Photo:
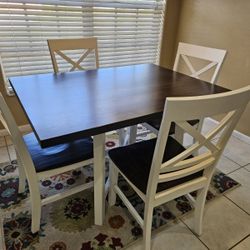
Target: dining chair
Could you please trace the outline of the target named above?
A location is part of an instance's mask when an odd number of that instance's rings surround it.
[[[240,89],[223,93],[210,95],[191,97],[178,97],[166,98],[164,111],[159,133],[157,138],[140,142],[122,147],[115,148],[109,151],[109,155],[111,164],[110,169],[110,182],[109,205],[114,205],[116,200],[116,194],[121,199],[143,230],[143,249],[147,250],[151,249],[151,232],[153,209],[160,205],[183,195],[186,195],[194,208],[194,231],[197,235],[201,235],[202,231],[202,222],[204,206],[209,185],[216,165],[230,137],[250,98],[250,84],[249,86]],[[145,203],[144,210],[144,217],[142,218],[119,187],[118,178],[119,173],[127,182]],[[197,128],[189,124],[187,121],[203,117],[213,116],[224,113],[224,117],[215,128],[203,135]],[[182,129],[196,139],[192,146],[185,148],[172,137],[169,134],[172,121],[182,128]],[[196,198],[189,194],[196,191]],[[216,136],[219,136],[217,140],[213,140]],[[193,155],[198,150],[199,154]]]
[[[197,45],[180,42],[178,46],[177,52],[174,64],[173,70],[178,71],[184,62],[184,65],[190,73],[189,74],[190,76],[195,78],[200,79],[202,74],[206,73],[210,73],[210,77],[209,81],[211,84],[215,84],[219,72],[226,54],[226,50],[219,49],[206,47]],[[161,122],[161,117],[147,122],[143,124],[148,130],[156,134],[158,134]],[[177,140],[182,143],[184,134],[180,128],[173,123],[170,130],[172,135],[174,133]],[[195,120],[189,121],[192,126],[198,126],[199,131],[201,131],[203,123],[202,119]],[[205,62],[205,66],[199,67],[197,70],[196,61],[192,63],[192,59],[199,59],[199,61]],[[129,139],[134,142],[136,139],[136,132],[131,135],[135,137]]]
[[[58,63],[56,59],[56,54],[58,55],[72,65],[72,66],[69,70],[69,71],[73,71],[77,69],[80,70],[85,70],[80,64],[93,50],[95,53],[95,65],[97,69],[99,66],[99,60],[98,51],[97,38],[93,37],[92,38],[88,38],[68,39],[51,39],[47,41],[51,57],[53,68],[55,73],[59,73],[59,67]],[[74,50],[79,50],[81,49],[85,49],[86,51],[76,62],[74,61],[66,55],[61,51]],[[123,128],[116,131],[119,137],[119,145],[123,145],[125,140],[126,140],[126,130],[127,129]]]
[[[77,69],[80,70],[86,70],[80,65],[85,58],[93,51],[94,51],[95,55],[95,67],[98,68],[99,66],[98,48],[97,43],[97,38],[93,37],[89,37],[91,38],[83,38],[61,39],[51,39],[47,40],[48,45],[51,57],[53,68],[55,73],[59,73],[59,65],[55,55],[59,56],[67,62],[72,65],[69,71],[73,71]],[[72,60],[69,56],[65,54],[65,51],[72,51],[74,50],[85,50],[83,54],[81,55],[77,61]]]
[[[3,97],[0,92],[0,120],[10,135],[17,155],[19,174],[19,184],[18,193],[22,193],[25,191],[26,179],[27,179],[30,194],[31,212],[32,221],[31,230],[34,233],[39,231],[42,206],[66,197],[73,194],[94,186],[92,182],[85,183],[64,191],[47,197],[42,199],[39,188],[39,180],[74,170],[93,163],[93,144],[91,138],[86,138],[73,141],[72,142],[46,148],[41,148],[34,133],[30,133],[22,136],[12,115]]]
[[[14,94],[13,90],[9,83],[8,78],[6,76],[3,66],[1,55],[0,56],[0,81],[4,84],[6,91],[9,96],[13,96]]]

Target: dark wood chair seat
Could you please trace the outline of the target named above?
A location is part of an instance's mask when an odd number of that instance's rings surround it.
[[[145,194],[146,194],[147,185],[150,172],[151,165],[156,142],[156,139],[151,139],[126,146],[117,148],[110,150],[108,154],[111,159],[124,175],[140,190]],[[174,139],[171,137],[169,137],[167,143],[164,154],[163,160],[164,162],[174,157],[179,154],[186,149]],[[159,184],[157,190],[159,192],[168,189],[185,182],[190,180],[201,176],[203,172],[199,172],[183,178]]]
[[[23,137],[26,145],[33,161],[36,171],[37,172],[41,172],[49,170],[58,168],[93,158],[93,145],[91,137],[82,139],[76,140],[72,142],[50,147],[45,148],[41,148],[33,132],[24,136]]]

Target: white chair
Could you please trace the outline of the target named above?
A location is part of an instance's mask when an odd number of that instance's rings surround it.
[[[90,38],[86,38],[58,39],[50,39],[47,41],[51,57],[53,68],[55,73],[59,73],[59,67],[58,62],[56,58],[56,54],[58,55],[70,64],[72,65],[72,66],[69,71],[73,71],[77,69],[80,70],[85,70],[80,64],[93,50],[95,54],[95,67],[98,68],[99,66],[98,48],[97,43],[97,38],[93,37]],[[86,50],[80,57],[76,62],[66,55],[63,51],[71,51],[74,50]]]
[[[212,48],[201,46],[185,43],[179,42],[178,48],[174,64],[173,70],[178,71],[182,61],[186,66],[190,73],[189,75],[195,78],[200,79],[201,75],[209,71],[211,71],[209,82],[213,84],[215,83],[222,65],[224,59],[226,54],[226,50]],[[146,128],[156,134],[158,134],[159,128],[161,123],[161,119],[156,119],[143,124]],[[183,132],[179,127],[172,124],[171,130],[171,134],[175,134],[176,138],[179,142],[183,142]],[[206,65],[201,68],[197,69],[193,66],[191,58],[195,58],[206,62]],[[190,124],[198,126],[200,132],[202,128],[203,120],[196,120],[190,121]],[[130,140],[135,142],[135,137]]]
[[[216,80],[225,56],[226,54],[226,50],[212,48],[184,43],[180,42],[178,46],[178,48],[177,52],[173,69],[174,71],[178,71],[178,67],[180,64],[182,58],[183,60],[190,71],[190,76],[200,79],[200,76],[204,73],[213,68],[214,68],[214,70],[209,81],[210,83],[214,84]],[[195,69],[190,60],[189,57],[197,58],[200,59],[208,61],[208,64],[200,69]]]
[[[99,66],[99,58],[98,53],[97,38],[93,37],[90,38],[66,39],[51,39],[47,41],[51,57],[53,68],[55,73],[59,73],[59,67],[58,63],[56,59],[56,54],[58,55],[72,65],[72,66],[69,71],[73,71],[77,69],[80,70],[85,70],[80,64],[89,54],[90,52],[94,51],[95,53],[95,65],[97,69]],[[62,51],[73,50],[79,50],[82,49],[87,49],[86,51],[76,62],[74,61],[62,52]],[[126,138],[126,134],[125,129],[118,129],[117,132],[119,136],[119,145],[123,145]]]
[[[222,152],[250,98],[250,85],[244,88],[220,94],[192,97],[167,98],[166,101],[161,125],[157,139],[148,140],[122,147],[110,150],[109,155],[111,163],[110,174],[111,186],[110,184],[109,204],[114,206],[117,194],[142,228],[143,230],[143,250],[150,250],[152,217],[154,208],[180,196],[186,195],[195,209],[194,214],[194,230],[199,236],[202,232],[202,221],[204,206],[209,185],[213,172]],[[144,220],[138,213],[117,184],[118,174],[122,175],[128,183],[141,198],[145,202],[144,213]],[[214,116],[220,114],[226,114],[216,127],[204,135],[186,121],[202,117]],[[186,149],[173,138],[169,136],[170,127],[173,121],[186,132],[193,136],[197,141],[190,147]],[[202,150],[198,155],[192,156],[192,154],[198,151],[201,147],[205,147],[207,151]],[[197,191],[196,199],[188,194],[194,191]],[[215,136],[219,136],[218,141],[211,141]]]
[[[33,132],[32,133],[22,136],[10,111],[2,95],[0,93],[0,120],[10,135],[14,145],[17,154],[17,158],[19,166],[19,188],[18,192],[23,193],[25,189],[26,177],[28,182],[30,197],[32,217],[32,224],[31,229],[33,233],[38,232],[40,227],[41,209],[42,205],[58,200],[91,187],[93,187],[93,182],[80,185],[66,191],[41,199],[39,187],[39,180],[52,176],[83,167],[92,163],[93,163],[93,144],[91,138],[87,138],[73,141],[68,143],[46,148],[41,148]]]

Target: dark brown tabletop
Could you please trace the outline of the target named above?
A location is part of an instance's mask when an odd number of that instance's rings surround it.
[[[163,110],[166,97],[183,96],[194,96],[225,92],[227,89],[155,65],[151,64],[136,65],[107,68],[103,68],[96,70],[81,71],[57,74],[43,74],[26,76],[12,77],[10,79],[11,84],[42,147],[46,147],[66,142],[83,137],[94,135],[102,133],[143,122],[160,115]]]

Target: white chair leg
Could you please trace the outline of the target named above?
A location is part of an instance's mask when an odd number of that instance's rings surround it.
[[[198,124],[194,125],[199,133],[201,133],[202,128],[204,119],[202,118],[200,119]],[[198,154],[198,150],[194,152],[193,155],[193,156],[197,156]],[[193,144],[197,143],[196,142],[196,141],[193,137]]]
[[[110,161],[110,165],[109,174],[110,183],[109,200],[109,206],[111,206],[115,205],[116,199],[116,192],[114,190],[114,186],[117,184],[118,180],[118,172],[116,168],[116,167],[112,161]]]
[[[135,126],[132,126],[128,129],[130,130],[129,133],[129,144],[132,144],[136,142],[137,130],[137,125],[133,125]]]
[[[179,126],[175,125],[175,132],[174,136],[175,138],[179,143],[183,145],[184,136],[184,132]]]
[[[203,126],[204,118],[202,118],[200,119],[198,124],[194,125],[199,133],[201,133],[202,128]],[[197,140],[193,139],[193,143],[197,142],[195,141]]]
[[[124,146],[125,142],[126,132],[124,128],[118,130],[117,131],[119,138],[119,146]]]
[[[202,233],[202,225],[203,217],[204,207],[206,199],[207,192],[208,188],[204,187],[204,188],[197,191],[197,195],[195,207],[194,216],[194,230],[196,234],[200,236]]]
[[[32,233],[34,233],[38,232],[40,228],[41,212],[41,200],[39,188],[37,181],[35,184],[34,182],[31,184],[29,184],[30,192],[31,208],[32,222],[31,229]]]
[[[19,182],[18,193],[23,193],[25,191],[26,179],[25,171],[21,161],[18,155],[19,154],[16,154],[17,156],[18,169],[19,175]]]
[[[151,238],[152,222],[153,212],[153,208],[150,204],[146,205],[145,203],[144,219],[143,236],[143,250],[150,250],[151,248]]]

